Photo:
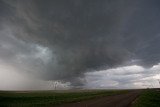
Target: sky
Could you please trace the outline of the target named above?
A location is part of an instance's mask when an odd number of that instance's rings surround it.
[[[106,89],[147,88],[160,87],[159,80],[160,82],[160,33],[160,0],[0,0],[0,90],[51,90],[56,88],[59,89],[71,89],[75,88],[92,89]]]

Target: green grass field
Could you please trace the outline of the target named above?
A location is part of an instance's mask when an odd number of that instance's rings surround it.
[[[74,102],[90,99],[100,97],[112,95],[121,94],[128,92],[127,90],[107,90],[109,91],[101,90],[95,90],[93,91],[84,91],[72,92],[62,91],[58,92],[54,91],[37,91],[19,92],[14,92],[0,91],[0,107],[40,107],[45,106],[56,105],[65,103]]]
[[[133,106],[134,107],[160,107],[160,91],[152,90],[146,90],[143,92],[142,93],[139,98],[138,98]]]

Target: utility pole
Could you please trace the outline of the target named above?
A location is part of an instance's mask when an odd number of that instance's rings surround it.
[[[160,79],[157,79],[159,84],[160,84]]]
[[[55,91],[57,88],[57,82],[56,80],[54,85]]]

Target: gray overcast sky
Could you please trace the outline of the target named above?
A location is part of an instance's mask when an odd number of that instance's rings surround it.
[[[96,88],[141,88],[149,84],[157,84],[157,79],[159,79],[160,61],[160,7],[160,0],[0,0],[0,79],[1,77],[0,89],[44,89],[44,87],[48,87],[49,81],[59,81],[60,88],[73,87]]]

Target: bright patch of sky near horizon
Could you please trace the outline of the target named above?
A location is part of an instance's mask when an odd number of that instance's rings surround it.
[[[160,64],[156,65],[155,64],[152,68],[146,69],[141,66],[135,65],[119,67],[105,70],[91,72],[85,73],[85,83],[83,87],[83,88],[90,89],[127,89],[146,88],[159,88],[160,86],[158,80],[160,80],[160,73],[159,75],[160,68]],[[16,72],[14,68],[9,66],[4,65],[3,66],[1,62],[0,71],[0,90],[54,90],[55,88],[55,82],[57,82],[56,85],[57,83],[56,89],[70,89],[70,83],[63,83],[55,81],[47,81],[34,78],[30,75],[26,75],[19,73],[21,72]]]

